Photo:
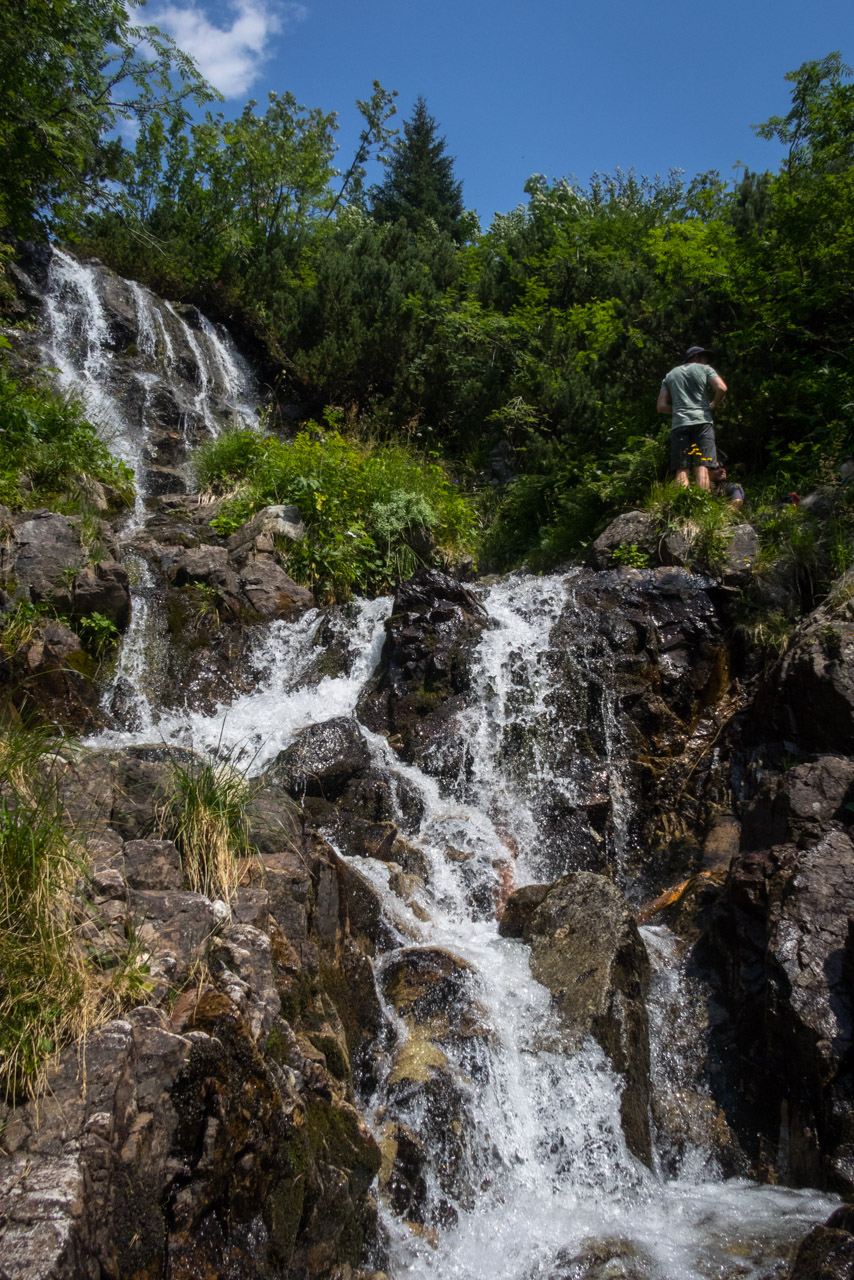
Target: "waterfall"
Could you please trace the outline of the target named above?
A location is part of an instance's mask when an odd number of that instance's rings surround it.
[[[257,425],[259,399],[251,371],[226,332],[193,309],[201,329],[202,343],[176,308],[136,282],[125,281],[97,264],[84,264],[58,248],[53,248],[44,301],[47,322],[43,355],[62,388],[81,397],[112,451],[135,472],[135,505],[120,534],[124,542],[131,542],[144,523],[147,499],[163,481],[163,471],[152,464],[152,457],[166,463],[169,483],[180,484],[187,475],[187,451],[205,436],[217,436],[225,424]],[[157,716],[154,694],[157,668],[166,643],[164,619],[158,614],[154,580],[142,557],[132,556],[132,618],[114,677],[102,700],[127,726],[150,735]],[[170,441],[168,427],[177,420],[181,425],[181,440]]]
[[[373,762],[419,800],[396,819],[426,867],[422,878],[370,857],[346,859],[377,891],[398,941],[375,958],[391,1037],[378,1046],[361,1105],[382,1145],[402,1131],[424,1144],[418,1222],[392,1203],[380,1204],[392,1280],[702,1280],[772,1280],[794,1241],[836,1204],[831,1197],[724,1177],[698,1117],[714,1111],[701,1055],[703,991],[684,970],[679,942],[660,927],[642,931],[654,972],[649,999],[655,1157],[649,1169],[628,1150],[620,1124],[621,1080],[592,1039],[570,1049],[562,1041],[549,992],[532,978],[527,945],[498,935],[496,913],[510,889],[555,879],[569,869],[590,865],[630,891],[635,796],[631,752],[612,676],[614,652],[603,639],[602,611],[578,572],[540,578],[519,574],[477,592],[489,619],[473,657],[469,701],[419,766],[402,764],[385,737],[363,730]],[[177,441],[167,469],[180,474],[189,444],[218,433],[228,421],[254,422],[258,403],[249,372],[224,332],[196,312],[186,314],[143,289],[55,250],[45,302],[48,325],[45,354],[62,385],[85,397],[116,450],[137,472],[138,500],[124,533],[137,541],[169,427]],[[157,675],[168,638],[155,577],[143,554],[125,557],[133,577],[134,613],[106,703],[127,728],[93,737],[91,746],[162,742],[222,755],[258,775],[306,725],[352,715],[379,660],[392,601],[384,598],[259,628],[249,657],[255,685],[212,714],[159,707]],[[444,956],[458,985],[460,1026],[437,1046],[419,1041],[388,995],[393,976],[412,956]],[[399,1063],[407,1053],[441,1064],[442,1098],[425,1085],[400,1087]],[[320,661],[330,630],[338,633],[347,658],[331,676]]]
[[[148,490],[143,461],[151,433],[160,423],[164,409],[155,405],[151,391],[156,388],[169,398],[169,409],[183,418],[185,448],[194,444],[204,435],[216,436],[228,422],[256,425],[260,399],[250,369],[235,348],[228,334],[193,308],[192,312],[200,328],[199,337],[173,304],[161,300],[138,283],[125,281],[97,264],[83,264],[60,249],[53,248],[44,301],[48,328],[44,350],[46,363],[55,369],[61,386],[83,397],[93,418],[103,428],[113,451],[135,469],[143,498]],[[132,390],[134,381],[146,391],[141,398]]]
[[[549,993],[532,978],[525,944],[498,936],[494,909],[507,875],[517,886],[561,872],[559,842],[546,837],[540,795],[544,788],[576,802],[608,792],[611,818],[625,802],[624,751],[612,695],[600,682],[607,662],[569,574],[540,579],[518,575],[480,594],[492,624],[482,634],[474,664],[474,690],[453,734],[465,741],[464,765],[449,786],[422,769],[401,763],[384,737],[364,731],[375,763],[418,791],[422,813],[418,830],[407,837],[426,860],[426,878],[401,884],[399,867],[367,858],[348,860],[377,890],[402,943],[377,958],[378,986],[413,951],[450,954],[465,968],[473,1024],[465,1036],[442,1043],[456,1109],[441,1118],[440,1130],[461,1130],[448,1145],[436,1131],[436,1096],[395,1089],[395,1065],[412,1034],[389,1001],[385,1010],[398,1044],[377,1050],[376,1089],[362,1103],[381,1143],[394,1125],[430,1137],[424,1174],[424,1223],[409,1223],[387,1206],[382,1208],[393,1280],[563,1280],[608,1274],[632,1280],[706,1280],[713,1277],[770,1279],[793,1242],[836,1203],[817,1192],[781,1189],[723,1177],[701,1136],[687,1132],[678,1155],[662,1146],[650,1170],[627,1150],[619,1120],[621,1083],[598,1046],[590,1040],[569,1054],[559,1042]],[[254,656],[263,676],[255,690],[213,716],[165,714],[156,727],[159,739],[242,757],[256,774],[307,724],[355,712],[360,691],[378,661],[390,600],[356,603],[333,624],[348,630],[352,662],[344,675],[317,677],[318,617],[314,612],[293,623],[274,623]],[[679,945],[664,929],[644,930],[655,973],[650,997],[653,1086],[660,1100],[705,1088],[691,1046],[698,1033],[690,1017],[699,996],[680,969]],[[574,651],[555,662],[555,634],[571,622]],[[573,716],[560,696],[570,667],[580,696]],[[150,740],[150,728],[142,724],[134,734],[106,736],[113,743]],[[607,831],[604,838],[619,874],[620,847]],[[611,1271],[591,1270],[596,1259],[613,1261]],[[593,765],[585,751],[594,738],[598,746]]]

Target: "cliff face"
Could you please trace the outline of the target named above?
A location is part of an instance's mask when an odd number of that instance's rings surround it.
[[[192,491],[187,449],[256,402],[250,368],[206,319],[152,298],[97,266],[66,261],[18,268],[19,287],[38,326],[17,337],[19,361],[47,360],[104,397],[141,485],[134,511],[116,515],[104,493],[93,554],[92,521],[48,511],[3,512],[0,611],[51,602],[67,621],[37,617],[1,649],[0,692],[7,715],[32,714],[86,740],[60,749],[50,765],[66,818],[88,853],[73,905],[74,933],[94,965],[132,944],[141,958],[136,1001],[58,1057],[39,1102],[5,1103],[0,1168],[0,1276],[25,1277],[367,1278],[378,1265],[521,1275],[595,1276],[614,1257],[632,1274],[683,1280],[643,1231],[644,1203],[673,1207],[649,1167],[749,1175],[764,1181],[854,1192],[851,973],[854,644],[848,581],[800,625],[783,657],[749,686],[739,681],[722,584],[679,567],[575,570],[543,580],[521,574],[486,590],[425,569],[400,587],[395,599],[323,611],[288,575],[288,548],[303,533],[294,508],[270,507],[226,541],[210,527],[217,507]],[[177,773],[199,774],[209,753],[248,779],[247,827],[229,900],[192,889],[178,834],[168,826]],[[101,664],[80,638],[82,618],[107,617],[124,636],[115,664]],[[729,1277],[730,1258],[698,1228],[680,1257]],[[822,1199],[786,1224],[765,1261],[781,1268],[794,1236],[827,1211]],[[508,1206],[519,1204],[527,1253],[511,1265],[501,1242]],[[679,975],[667,1031],[650,1016]],[[620,1238],[601,1233],[601,1196],[610,1196]],[[826,1229],[834,1249],[846,1223]]]

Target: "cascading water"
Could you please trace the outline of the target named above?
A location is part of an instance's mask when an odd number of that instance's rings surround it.
[[[57,248],[53,250],[44,302],[49,326],[45,354],[64,387],[84,396],[94,417],[106,427],[115,450],[133,465],[142,458],[153,418],[149,403],[133,414],[134,403],[112,357],[121,351],[132,374],[149,387],[158,384],[168,388],[185,419],[188,444],[200,437],[191,422],[198,418],[207,434],[217,435],[225,423],[236,420],[244,424],[256,424],[259,401],[250,370],[235,349],[228,334],[193,309],[199,325],[199,335],[171,303],[158,299],[138,283],[124,281],[94,264],[83,264]],[[137,479],[145,491],[145,476],[138,470]],[[178,375],[178,370],[186,370],[186,384]]]
[[[421,879],[369,857],[351,861],[375,886],[400,943],[377,958],[381,989],[408,955],[444,955],[460,984],[464,1034],[422,1044],[389,998],[385,1010],[394,1035],[377,1049],[371,1096],[362,1102],[381,1142],[404,1130],[425,1145],[419,1211],[383,1206],[393,1280],[575,1280],[605,1276],[630,1280],[772,1280],[791,1242],[830,1211],[833,1201],[815,1192],[777,1189],[722,1177],[699,1126],[683,1125],[677,1150],[669,1133],[649,1170],[629,1152],[620,1125],[620,1080],[593,1041],[570,1050],[560,1040],[548,991],[531,978],[528,947],[498,935],[494,913],[509,890],[585,864],[607,870],[628,889],[632,793],[624,736],[609,675],[614,655],[603,646],[590,601],[581,599],[572,574],[539,579],[520,575],[481,593],[492,624],[478,642],[470,703],[421,769],[401,764],[386,739],[364,730],[374,762],[419,795],[417,828],[405,827],[427,870]],[[46,302],[50,328],[46,352],[64,386],[85,394],[119,452],[136,469],[140,497],[128,527],[133,537],[144,518],[150,428],[158,395],[170,396],[187,442],[218,431],[229,418],[252,419],[255,403],[247,374],[222,334],[200,317],[197,329],[142,288],[112,280],[122,296],[105,303],[102,271],[56,252]],[[157,710],[157,650],[167,642],[153,578],[141,556],[133,568],[135,609],[116,678],[107,695],[128,728],[93,740],[112,745],[164,741],[240,759],[257,774],[308,724],[356,712],[361,692],[378,661],[391,601],[362,602],[330,624],[348,631],[350,660],[338,677],[318,675],[318,614],[270,625],[255,645],[255,688],[212,715]],[[690,1092],[702,1113],[705,1084],[692,1046],[699,1034],[689,1015],[699,998],[679,969],[678,945],[664,930],[644,931],[655,972],[650,999],[654,1110]],[[451,1102],[444,1111],[429,1088],[400,1088],[400,1060],[408,1052],[441,1067]],[[124,342],[133,348],[130,378],[118,379],[112,354]],[[118,338],[110,316],[123,308],[135,337]]]
[[[168,459],[176,484],[186,467],[187,449],[206,436],[216,436],[226,423],[257,424],[259,399],[249,367],[236,351],[228,334],[197,312],[200,337],[172,305],[157,298],[138,283],[125,281],[96,265],[83,263],[57,248],[53,249],[44,301],[48,327],[43,355],[63,388],[82,398],[113,452],[135,472],[135,503],[120,536],[131,543],[144,522],[148,494],[156,489],[157,471],[150,463],[161,447],[152,442],[164,419],[181,422],[183,438]],[[155,718],[156,691],[150,682],[165,640],[161,618],[157,614],[152,576],[143,559],[136,557],[132,577],[133,612],[131,626],[123,645],[115,677],[104,696],[105,707],[123,706],[123,722],[150,731]],[[114,356],[122,352],[121,370]]]
[[[483,632],[475,664],[475,688],[454,736],[465,741],[465,760],[451,785],[397,759],[386,738],[364,731],[376,765],[400,777],[420,795],[421,825],[411,836],[428,865],[423,882],[401,877],[396,866],[362,857],[351,862],[377,889],[402,945],[383,953],[376,964],[380,987],[405,955],[450,953],[467,982],[467,1033],[442,1042],[445,1078],[453,1096],[453,1113],[442,1112],[430,1090],[399,1090],[396,1066],[413,1035],[390,1001],[385,1008],[398,1043],[377,1052],[375,1093],[364,1105],[381,1142],[394,1129],[424,1136],[427,1158],[419,1223],[383,1208],[392,1276],[440,1280],[562,1280],[605,1275],[632,1280],[771,1280],[788,1248],[835,1203],[815,1192],[773,1189],[722,1177],[701,1136],[687,1132],[677,1160],[665,1151],[650,1171],[628,1151],[620,1125],[620,1083],[600,1048],[590,1041],[569,1054],[556,1031],[549,993],[531,977],[526,945],[498,936],[494,908],[507,888],[562,873],[555,839],[544,840],[539,792],[546,787],[589,800],[591,785],[625,798],[614,710],[601,688],[573,720],[558,694],[567,668],[556,669],[549,639],[568,611],[576,621],[573,663],[582,688],[597,683],[605,660],[574,599],[572,575],[540,579],[517,576],[482,595],[493,625]],[[346,675],[317,679],[316,615],[271,627],[256,656],[264,677],[255,690],[214,716],[178,715],[162,718],[156,731],[164,740],[244,757],[252,772],[259,772],[305,724],[355,712],[361,687],[379,658],[389,600],[358,604],[349,625],[352,662]],[[686,1087],[702,1095],[703,1082],[690,1055],[691,1026],[672,1026],[673,1013],[696,998],[679,986],[677,947],[665,930],[646,930],[655,973],[652,997],[653,1085],[665,1098]],[[592,704],[605,722],[594,781],[588,759],[560,750],[561,741],[590,738]],[[145,741],[148,727],[120,741]]]

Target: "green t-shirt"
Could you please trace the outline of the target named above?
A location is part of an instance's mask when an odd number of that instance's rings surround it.
[[[710,365],[692,361],[674,368],[664,378],[662,384],[669,392],[672,403],[672,429],[712,422],[709,400],[714,393],[711,387],[712,379],[719,377]]]

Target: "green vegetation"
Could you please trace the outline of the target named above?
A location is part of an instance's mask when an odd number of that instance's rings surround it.
[[[74,896],[75,882],[85,874],[85,854],[70,828],[56,786],[56,768],[62,744],[43,734],[14,729],[0,732],[0,1091],[8,1098],[35,1094],[41,1089],[47,1064],[61,1047],[144,996],[147,984],[144,960],[132,940],[98,952],[86,951],[76,933],[78,902]]]
[[[133,472],[113,457],[99,436],[95,426],[86,419],[83,407],[77,399],[56,393],[46,385],[27,386],[13,377],[0,359],[0,502],[14,510],[61,505],[65,511],[86,511],[89,500],[86,491],[87,481],[97,481],[105,486],[117,508],[132,501]]]
[[[186,120],[185,102],[203,102],[216,96],[198,75],[192,60],[154,27],[135,28],[129,15],[141,0],[88,0],[84,5],[71,0],[4,0],[0,20],[0,227],[25,235],[40,221],[60,222],[90,202],[121,202],[121,190],[113,186],[127,170],[121,144],[109,136],[119,122],[145,120],[152,111],[162,112],[178,123]]]
[[[304,492],[283,447],[237,434],[211,464],[211,487],[238,487],[222,525],[274,498],[297,502],[310,528],[309,540],[292,557],[296,574],[323,593],[381,589],[419,562],[425,529],[440,547],[467,545],[472,526],[435,494],[410,484],[407,445],[475,480],[482,519],[481,560],[497,570],[521,563],[544,569],[578,552],[616,512],[639,504],[667,472],[667,425],[654,412],[659,380],[692,342],[710,344],[731,391],[718,416],[719,439],[751,498],[813,488],[853,447],[854,85],[839,53],[806,62],[787,76],[790,104],[755,130],[788,149],[780,172],[743,173],[734,185],[715,173],[650,180],[628,171],[577,182],[532,175],[519,205],[481,229],[463,203],[460,178],[423,98],[396,137],[393,95],[377,83],[357,105],[364,124],[350,166],[335,170],[335,115],[279,92],[229,118],[213,111],[193,121],[186,104],[213,98],[187,57],[156,32],[145,30],[153,57],[137,57],[138,35],[119,0],[80,6],[64,0],[11,1],[0,22],[0,107],[0,242],[39,220],[125,274],[240,324],[256,337],[282,390],[293,399],[337,406],[329,425],[383,443],[364,454],[353,503],[353,457],[328,432],[319,469],[312,426],[291,447],[304,470]],[[361,476],[373,455],[398,476],[400,491]],[[365,167],[372,156],[386,161],[385,179],[368,189]],[[34,485],[47,495],[71,481],[48,470]],[[122,118],[137,126],[132,150],[113,136]],[[3,474],[8,500],[22,501],[11,466]],[[513,461],[499,476],[490,469],[495,446]],[[718,533],[700,528],[711,559],[720,551]],[[837,564],[847,559],[847,529],[837,543]]]
[[[252,794],[244,771],[238,769],[227,753],[222,759],[174,764],[170,797],[163,804],[160,816],[160,828],[163,836],[174,840],[180,852],[185,876],[190,889],[213,899],[232,900],[240,879],[240,860],[251,855],[247,809]]]
[[[234,492],[213,527],[227,535],[263,506],[284,503],[296,505],[306,526],[306,538],[287,548],[288,565],[294,579],[311,587],[321,597],[346,598],[351,591],[372,592],[386,590],[437,554],[452,558],[472,545],[476,517],[474,508],[436,460],[428,461],[403,444],[367,446],[313,423],[289,442],[243,429],[226,434],[202,447],[195,461],[199,483],[218,492]]]
[[[438,137],[436,121],[428,112],[425,100],[418,96],[411,119],[405,122],[403,137],[396,142],[388,162],[388,169],[383,183],[372,191],[372,214],[380,222],[403,222],[413,231],[423,230],[428,224],[459,239],[462,228],[460,221],[463,213],[462,184],[455,179],[452,159],[445,152],[445,140]]]

